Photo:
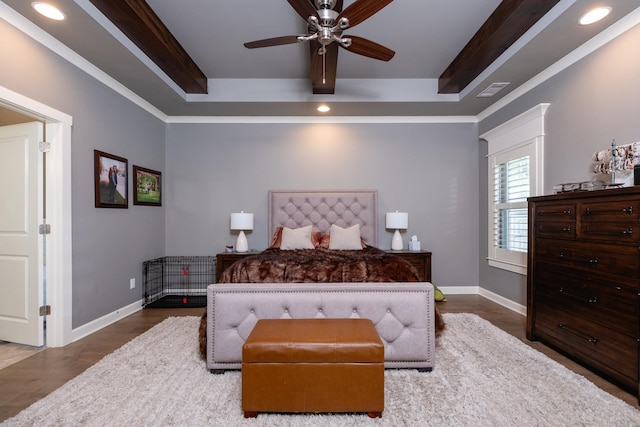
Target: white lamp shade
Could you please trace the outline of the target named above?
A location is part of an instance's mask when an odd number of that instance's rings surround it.
[[[242,211],[239,213],[231,213],[230,226],[230,230],[253,230],[253,213],[245,213]]]
[[[395,211],[397,212],[392,212],[386,213],[386,229],[408,229],[408,213]]]

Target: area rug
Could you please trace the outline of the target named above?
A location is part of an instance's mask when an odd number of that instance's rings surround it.
[[[385,375],[385,408],[381,419],[371,419],[362,414],[261,414],[255,419],[244,419],[241,407],[241,373],[229,371],[223,375],[211,375],[198,355],[197,331],[199,322],[198,317],[172,317],[131,341],[49,395],[2,424],[8,426],[308,426],[603,426],[640,426],[640,411],[603,391],[590,382],[473,314],[444,314],[447,330],[437,343],[435,369],[430,373],[420,373],[414,370],[386,370]]]

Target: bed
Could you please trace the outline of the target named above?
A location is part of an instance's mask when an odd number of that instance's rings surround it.
[[[201,352],[211,372],[223,372],[228,369],[240,369],[242,345],[259,318],[310,318],[321,317],[336,318],[365,317],[373,321],[385,345],[385,367],[431,370],[435,362],[435,336],[444,326],[435,308],[433,284],[419,281],[415,268],[402,258],[377,248],[377,192],[373,190],[342,191],[269,191],[268,218],[270,240],[268,250],[244,257],[225,270],[219,283],[210,285],[207,290],[207,308],[200,327]]]

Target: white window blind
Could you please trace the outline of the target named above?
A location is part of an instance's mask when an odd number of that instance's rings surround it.
[[[530,158],[528,155],[497,165],[494,169],[494,203],[495,207],[493,219],[494,223],[494,245],[501,249],[523,252],[527,252],[527,208],[526,201],[530,194],[529,171]]]

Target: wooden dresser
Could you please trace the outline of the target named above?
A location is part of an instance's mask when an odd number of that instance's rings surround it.
[[[639,390],[640,288],[640,187],[560,194],[529,198],[529,234],[527,292],[527,339],[539,340],[561,351],[624,388],[637,394]]]

